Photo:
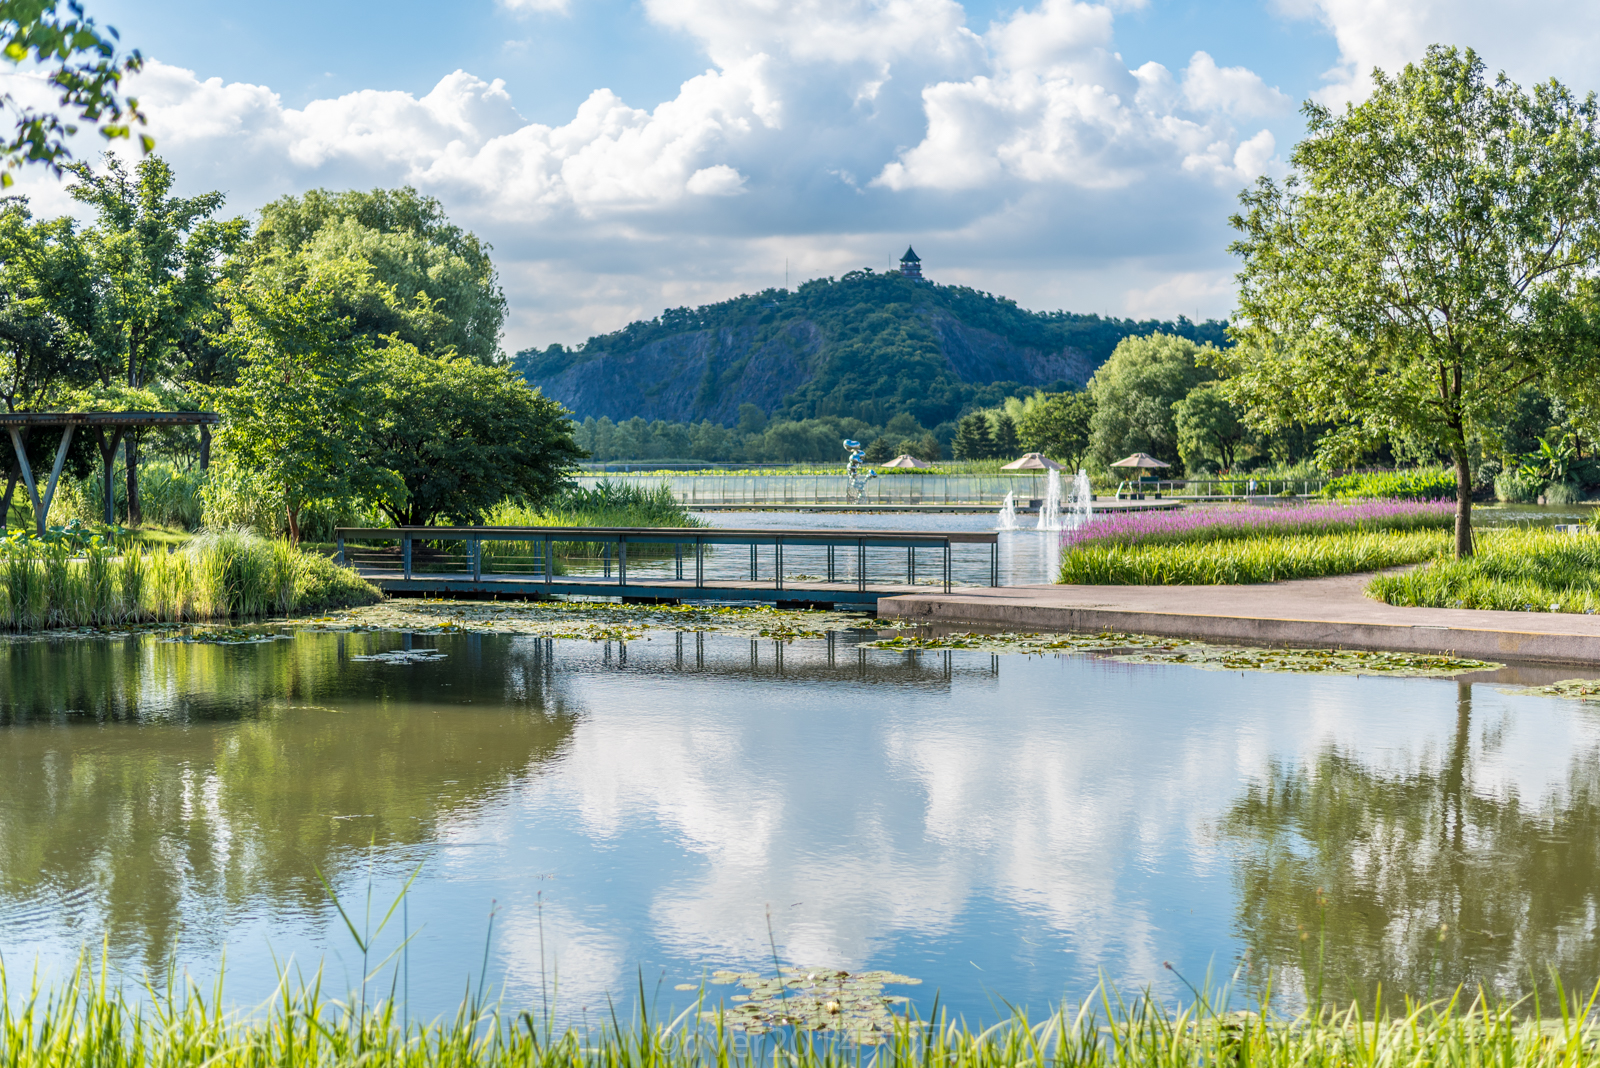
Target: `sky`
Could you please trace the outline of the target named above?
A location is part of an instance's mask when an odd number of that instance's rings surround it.
[[[490,244],[510,308],[503,344],[507,352],[581,340],[660,312],[864,267],[889,269],[912,244],[929,278],[1009,296],[1026,308],[1147,317],[1226,317],[1234,304],[1228,219],[1240,190],[1262,175],[1280,176],[1304,125],[1299,106],[1308,99],[1335,106],[1363,98],[1373,67],[1394,71],[1436,42],[1476,48],[1490,67],[1526,85],[1552,76],[1585,93],[1600,87],[1600,5],[1590,0],[1141,0],[1004,2],[944,0],[484,0],[250,4],[199,0],[87,0],[88,12],[148,59],[133,87],[183,194],[222,190],[229,213],[249,215],[274,198],[307,190],[415,185]],[[80,211],[57,179],[35,171],[18,182],[40,216]],[[27,75],[2,76],[22,97]]]

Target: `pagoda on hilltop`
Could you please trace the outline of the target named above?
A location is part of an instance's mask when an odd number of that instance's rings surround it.
[[[920,259],[909,245],[906,253],[900,259],[900,270],[902,275],[917,280],[923,280]]]

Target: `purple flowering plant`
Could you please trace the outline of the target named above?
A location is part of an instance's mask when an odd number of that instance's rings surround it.
[[[1116,512],[1094,517],[1089,524],[1063,534],[1062,547],[1131,547],[1139,545],[1186,544],[1264,536],[1311,535],[1365,531],[1401,531],[1451,528],[1454,522],[1455,502],[1378,499],[1270,507],[1230,505],[1196,506],[1177,510]]]

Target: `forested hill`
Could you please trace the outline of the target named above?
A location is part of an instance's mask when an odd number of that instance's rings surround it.
[[[865,270],[806,282],[795,291],[771,290],[693,309],[681,307],[571,348],[519,351],[512,363],[526,379],[582,417],[734,424],[742,404],[755,404],[766,415],[797,419],[844,415],[880,425],[903,411],[930,427],[952,420],[965,408],[994,405],[1007,395],[1083,384],[1123,337],[1164,331],[1225,345],[1225,322],[1140,321],[1067,313],[1026,311],[1013,301],[971,289]]]

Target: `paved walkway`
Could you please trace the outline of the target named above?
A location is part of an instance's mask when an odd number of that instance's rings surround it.
[[[965,587],[954,591],[886,597],[878,602],[878,615],[932,623],[1036,631],[1079,631],[1112,630],[1256,645],[1285,645],[1461,655],[1492,660],[1529,660],[1600,664],[1600,615],[1393,607],[1368,598],[1362,592],[1370,574],[1241,586],[1090,586],[1040,585],[988,588]]]

